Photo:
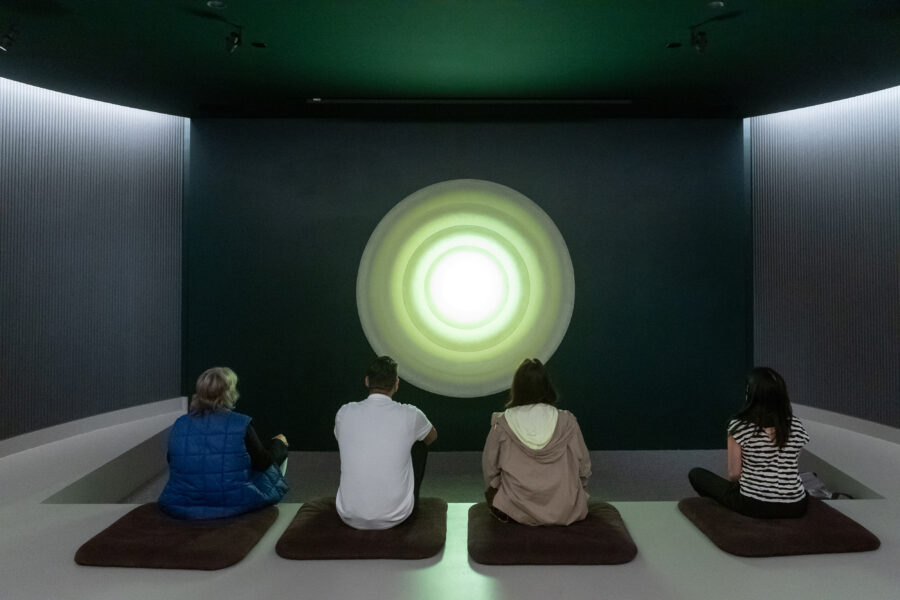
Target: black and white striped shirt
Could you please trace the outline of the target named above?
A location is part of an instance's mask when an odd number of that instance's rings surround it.
[[[728,432],[741,447],[742,462],[740,480],[740,491],[742,495],[766,502],[786,503],[799,501],[804,497],[805,491],[799,476],[798,461],[799,453],[810,438],[798,417],[792,417],[790,434],[784,447],[780,449],[764,430],[760,431],[755,424],[744,421],[733,420],[729,423]]]

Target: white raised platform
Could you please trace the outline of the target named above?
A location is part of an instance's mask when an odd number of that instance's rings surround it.
[[[470,563],[466,550],[467,504],[454,503],[449,506],[447,544],[442,554],[428,561],[288,561],[276,556],[273,546],[300,505],[283,503],[278,521],[245,560],[231,568],[214,572],[82,568],[73,562],[74,551],[86,540],[134,507],[120,504],[42,504],[43,500],[167,428],[182,411],[152,416],[63,439],[0,459],[0,598],[4,600],[84,599],[193,599],[197,598],[448,599],[611,598],[668,600],[717,598],[757,600],[762,595],[796,600],[829,598],[894,599],[900,586],[900,444],[825,422],[830,414],[820,410],[815,421],[798,406],[812,436],[811,451],[882,495],[884,499],[832,501],[832,505],[873,531],[883,542],[880,550],[868,553],[755,559],[738,558],[719,551],[677,511],[676,502],[615,502],[640,551],[634,562],[622,566],[490,567]]]

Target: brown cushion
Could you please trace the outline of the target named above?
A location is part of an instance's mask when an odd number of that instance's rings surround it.
[[[434,556],[443,548],[446,537],[446,525],[447,503],[439,498],[421,498],[415,511],[401,524],[387,530],[360,530],[350,527],[341,520],[336,511],[334,497],[304,503],[276,545],[276,552],[284,558],[297,560],[336,559],[422,559]]]
[[[857,552],[875,550],[880,546],[880,540],[872,533],[850,518],[818,499],[809,498],[808,511],[803,517],[794,519],[758,519],[745,516],[728,509],[709,498],[694,497],[680,500],[678,506],[682,513],[698,527],[713,543],[725,552],[746,557],[764,557],[788,555]]]
[[[274,506],[230,518],[205,520],[181,520],[170,517],[162,512],[154,502],[135,508],[81,546],[75,554],[75,562],[82,565],[100,566],[211,570],[223,569],[242,560],[264,535],[278,517],[278,508]]]
[[[637,553],[637,549],[623,522],[619,513],[612,505],[604,502],[590,502],[588,515],[584,520],[565,526],[528,526],[511,521],[504,524],[494,517],[486,503],[479,503],[469,508],[468,533],[468,551],[472,559],[477,563],[499,565],[532,564],[622,564],[632,561]]]

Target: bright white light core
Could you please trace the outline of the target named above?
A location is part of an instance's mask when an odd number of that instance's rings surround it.
[[[461,248],[447,253],[437,261],[428,278],[427,293],[437,317],[446,322],[463,327],[470,327],[481,323],[495,315],[503,306],[508,290],[507,278],[495,259],[480,249],[474,248]]]

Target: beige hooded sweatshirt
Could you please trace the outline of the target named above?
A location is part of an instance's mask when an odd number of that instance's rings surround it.
[[[590,457],[577,421],[569,411],[559,410],[555,429],[548,442],[540,448],[532,448],[523,443],[504,418],[504,413],[494,413],[482,458],[483,474],[486,486],[497,489],[492,505],[519,523],[531,525],[566,525],[585,518],[588,513],[586,485],[591,473]]]

